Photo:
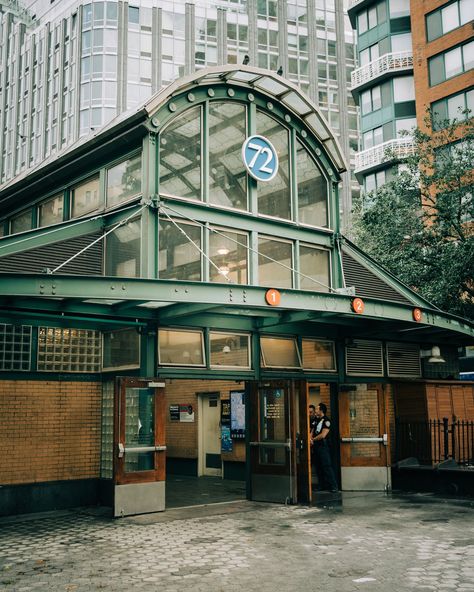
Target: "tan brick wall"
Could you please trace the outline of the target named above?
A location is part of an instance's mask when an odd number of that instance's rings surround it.
[[[474,84],[474,71],[465,72],[433,87],[429,86],[428,58],[468,40],[474,36],[473,23],[468,23],[430,42],[427,42],[426,33],[426,24],[425,15],[437,8],[446,4],[448,0],[411,0],[411,22],[413,45],[415,91],[416,101],[417,121],[419,128],[426,129],[424,121],[426,117],[426,109],[432,102],[460,91]]]
[[[208,393],[219,392],[221,400],[230,399],[230,390],[239,390],[245,387],[245,382],[215,380],[169,379],[166,382],[165,394],[166,398],[166,430],[167,456],[177,458],[198,458],[198,424],[199,420],[198,397],[196,393]],[[195,422],[189,423],[170,420],[169,408],[170,404],[189,404],[193,405],[195,416]],[[245,442],[233,440],[233,452],[221,454],[224,460],[245,461]]]
[[[99,477],[100,448],[101,384],[93,382],[22,381],[4,380],[0,382],[0,484],[15,484],[89,478]]]

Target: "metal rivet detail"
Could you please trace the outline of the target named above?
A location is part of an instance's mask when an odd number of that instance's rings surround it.
[[[316,155],[321,156],[321,151],[318,147],[315,151],[316,153]]]
[[[307,136],[307,134],[306,130],[302,130],[301,135],[304,138],[308,137]]]
[[[253,100],[254,102],[255,98],[253,94],[251,93],[249,93],[248,96],[248,100],[252,102]]]
[[[269,110],[273,110],[273,104],[271,102],[267,102],[267,107]]]
[[[214,90],[211,88],[209,88],[207,92],[208,94],[208,96],[213,97],[215,94]]]
[[[232,97],[236,94],[235,93],[234,89],[230,88],[229,88],[227,92],[228,96]]]
[[[188,101],[193,102],[195,101],[195,95],[193,93],[189,93],[187,96]]]
[[[169,109],[171,112],[175,112],[177,108],[175,103],[170,103],[169,105]]]
[[[284,118],[286,122],[290,122],[291,121],[291,117],[287,114]]]
[[[159,127],[160,123],[159,119],[157,117],[153,117],[151,120],[152,125],[155,127]]]

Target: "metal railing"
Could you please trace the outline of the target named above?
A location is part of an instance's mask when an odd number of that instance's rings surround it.
[[[413,69],[413,53],[411,49],[406,51],[395,52],[385,54],[363,66],[355,70],[351,74],[351,89],[353,90],[358,87],[369,82],[386,73]]]
[[[391,160],[396,160],[405,158],[413,153],[414,149],[414,143],[412,138],[408,137],[396,139],[390,140],[378,145],[355,154],[355,173],[359,172],[369,168],[376,167]]]
[[[421,465],[433,465],[448,460],[454,460],[460,465],[474,465],[474,421],[461,420],[449,422],[448,418],[425,421],[406,421],[396,420],[396,461],[412,457],[417,458]]]

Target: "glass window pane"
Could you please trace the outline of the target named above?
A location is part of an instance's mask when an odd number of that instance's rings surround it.
[[[368,28],[371,29],[377,26],[377,9],[374,5],[374,7],[371,7],[368,11]]]
[[[362,114],[366,114],[372,111],[372,107],[371,92],[372,91],[368,90],[361,93],[361,104]]]
[[[406,33],[402,34],[394,35],[391,38],[391,48],[392,52],[400,52],[405,51],[412,50],[412,37],[411,33]]]
[[[374,146],[378,145],[382,143],[383,143],[383,127],[382,126],[375,128],[373,131],[373,142]]]
[[[188,366],[193,365],[204,366],[203,335],[201,331],[186,331],[163,329],[159,329],[158,338],[159,363],[163,365],[183,365]]]
[[[329,252],[325,250],[300,245],[300,269],[301,273],[308,277],[300,276],[300,285],[301,289],[323,292],[329,292],[330,277],[329,262]],[[315,282],[308,278],[314,278]]]
[[[111,168],[107,172],[107,206],[113,206],[141,192],[141,153],[131,159],[125,161]]]
[[[443,34],[459,26],[459,20],[458,3],[454,2],[441,10],[442,26]]]
[[[38,225],[41,227],[57,223],[63,221],[63,209],[64,199],[63,194],[52,198],[46,201],[39,205],[38,212]]]
[[[296,166],[298,190],[298,208],[299,222],[322,227],[328,227],[327,190],[327,182],[320,170],[303,145],[297,140],[297,161]]]
[[[372,111],[378,110],[382,107],[381,96],[381,90],[380,86],[379,86],[372,88]]]
[[[72,217],[77,217],[88,213],[98,208],[99,204],[99,179],[95,178],[73,188],[72,193]]]
[[[140,363],[140,337],[138,333],[134,328],[103,333],[103,369],[111,369],[139,367]]]
[[[308,369],[335,371],[336,369],[334,343],[330,341],[320,341],[318,340],[302,339],[303,368]]]
[[[465,110],[465,103],[464,94],[460,94],[455,96],[454,96],[447,99],[448,111],[448,118],[451,120],[457,119],[456,120],[464,119],[463,111]]]
[[[438,10],[431,14],[426,17],[426,21],[427,35],[428,41],[434,40],[442,35],[442,24],[440,11]]]
[[[390,0],[390,18],[399,18],[404,16],[408,16],[410,13],[410,0]]]
[[[109,276],[130,277],[140,277],[140,255],[141,219],[137,218],[118,228],[106,237],[105,270],[105,275]]]
[[[369,131],[364,133],[363,136],[363,148],[366,149],[373,147],[373,129]]]
[[[447,101],[444,99],[436,102],[432,104],[432,115],[433,129],[438,130],[443,128],[448,118],[447,109]]]
[[[160,192],[182,197],[201,200],[201,108],[196,107],[188,110],[171,122],[161,135],[160,146]]]
[[[360,66],[363,66],[367,64],[371,61],[370,51],[368,47],[360,52],[359,57]]]
[[[430,59],[429,63],[430,85],[433,86],[442,82],[445,80],[444,62],[443,55],[439,55]]]
[[[12,218],[10,225],[10,229],[13,234],[29,230],[32,228],[32,210],[28,210]]]
[[[211,366],[226,367],[235,367],[250,368],[249,345],[249,335],[234,334],[226,333],[210,332],[210,346]]]
[[[125,446],[127,449],[132,448],[132,451],[126,450],[124,466],[125,472],[132,472],[152,470],[154,469],[155,456],[154,452],[133,452],[133,448],[138,447],[155,446],[155,434],[154,430],[155,420],[154,390],[146,388],[125,388]]]
[[[259,286],[292,288],[292,244],[287,242],[273,240],[260,236],[258,245],[259,257]]]
[[[211,102],[209,106],[209,200],[214,204],[246,210],[247,206],[247,178],[241,154],[242,145],[246,137],[246,110],[243,105],[232,103]]]
[[[258,389],[259,421],[259,440],[265,442],[286,442],[288,433],[287,407],[285,399],[287,398],[284,388],[267,387]],[[262,465],[285,465],[288,461],[288,452],[285,448],[265,446],[260,448],[259,453],[259,463]]]
[[[295,338],[261,337],[260,341],[262,356],[263,367],[288,368],[301,368],[301,362]]]
[[[394,89],[394,98],[397,103],[415,100],[414,81],[413,76],[404,76],[402,77],[398,77],[393,79]]]
[[[466,106],[469,111],[468,116],[469,117],[473,117],[474,115],[474,89],[469,91],[466,94]]]
[[[289,141],[289,134],[287,129],[270,117],[259,111],[257,113],[257,133],[267,138],[274,147],[278,155],[279,161],[279,165],[277,174],[271,181],[265,182],[259,182],[257,186],[258,198],[258,210],[260,214],[264,214],[280,218],[289,219],[291,215],[291,201],[289,167],[289,155],[288,151]]]
[[[470,0],[460,0],[460,24],[464,24],[474,19],[474,3]]]
[[[463,51],[463,70],[466,72],[474,67],[474,40],[464,45],[462,49]]]
[[[358,33],[361,34],[367,31],[368,29],[368,23],[367,12],[365,11],[361,13],[360,13],[358,17]]]
[[[169,220],[160,219],[159,226],[159,278],[164,279],[196,281],[201,281],[201,254],[199,250],[201,247],[201,230],[199,226],[186,223],[180,221],[176,222],[177,226]]]
[[[462,61],[462,55],[461,48],[459,47],[447,52],[446,52],[444,56],[445,70],[446,79],[454,76],[462,72],[463,68]]]
[[[226,282],[225,278],[229,278],[233,283],[243,284],[247,283],[248,236],[246,234],[222,230],[218,230],[218,233],[211,231],[209,242],[209,255],[211,260],[217,267],[210,265],[210,280],[214,282]]]

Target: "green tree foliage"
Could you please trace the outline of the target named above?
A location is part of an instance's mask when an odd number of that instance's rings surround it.
[[[414,130],[414,150],[387,183],[355,204],[352,234],[356,243],[406,284],[443,310],[474,320],[474,119],[464,116],[462,121],[445,122],[443,128],[432,136],[418,129]],[[389,160],[396,155],[386,154]]]

